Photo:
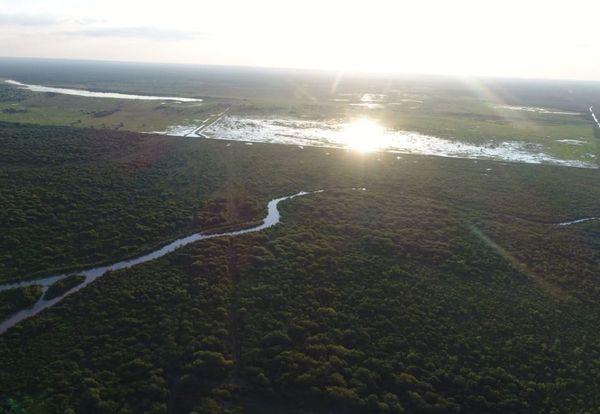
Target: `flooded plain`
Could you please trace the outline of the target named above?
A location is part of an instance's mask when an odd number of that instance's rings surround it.
[[[594,162],[557,158],[545,152],[541,145],[519,141],[493,141],[483,144],[468,143],[453,139],[442,138],[409,131],[402,131],[385,129],[370,121],[362,119],[349,122],[332,120],[322,121],[277,118],[261,119],[227,115],[203,130],[203,134],[210,138],[250,142],[275,143],[302,146],[326,147],[356,149],[366,151],[381,151],[473,159],[484,159],[537,164],[543,163],[573,167],[588,168],[599,168]],[[176,135],[180,128],[176,126],[169,128],[169,133]],[[190,131],[189,127],[180,130]]]
[[[425,95],[393,92],[392,95],[379,93],[339,93],[331,100],[355,113],[363,112],[364,118],[352,119],[329,119],[321,120],[282,118],[267,115],[260,118],[245,115],[233,115],[227,110],[210,115],[205,119],[198,119],[195,114],[183,117],[162,129],[144,132],[165,135],[243,141],[249,143],[257,142],[307,146],[353,149],[365,152],[378,151],[473,159],[485,159],[512,162],[555,165],[584,168],[598,168],[596,155],[590,150],[571,151],[565,148],[590,145],[584,138],[554,139],[555,143],[562,144],[564,148],[559,150],[544,143],[525,142],[517,136],[506,139],[483,139],[479,142],[467,142],[452,136],[439,137],[413,131],[385,129],[368,118],[390,106],[416,105],[405,109],[416,110],[426,99]],[[6,83],[32,91],[98,98],[153,100],[178,103],[193,102],[202,102],[202,99],[191,98],[137,95],[51,87],[24,83],[6,79]],[[580,113],[530,106],[496,105],[498,109],[548,115],[581,115]],[[600,124],[591,106],[589,110],[595,124],[600,128]]]
[[[562,111],[544,108],[538,107],[519,106],[505,105],[498,105],[497,108],[501,109],[519,111],[529,112],[541,114],[569,115],[580,115],[580,113],[576,112]]]

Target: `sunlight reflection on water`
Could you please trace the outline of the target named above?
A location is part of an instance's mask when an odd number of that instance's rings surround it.
[[[235,116],[226,116],[219,122],[202,131],[209,137],[218,139],[273,143],[307,146],[349,148],[365,152],[382,151],[474,159],[488,159],[537,164],[542,163],[585,168],[599,168],[594,163],[577,160],[560,159],[544,152],[539,145],[517,141],[504,141],[479,144],[463,142],[453,139],[442,138],[408,131],[386,130],[375,121],[367,118],[361,118],[350,122],[283,119],[254,119]]]

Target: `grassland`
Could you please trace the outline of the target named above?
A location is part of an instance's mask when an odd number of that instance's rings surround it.
[[[76,63],[44,63],[45,71],[33,70],[24,62],[12,68],[9,61],[0,74],[0,78],[18,75],[21,81],[56,86],[128,93],[177,95],[204,98],[204,103],[184,103],[99,99],[18,91],[14,86],[0,84],[0,121],[62,125],[143,132],[164,131],[170,126],[187,125],[191,129],[210,116],[230,107],[230,115],[253,118],[285,118],[324,121],[342,121],[363,117],[374,119],[388,129],[412,131],[474,144],[499,144],[506,141],[518,141],[539,149],[556,158],[592,162],[600,157],[600,148],[588,110],[590,105],[600,106],[598,86],[594,84],[529,81],[517,82],[489,80],[465,83],[452,79],[416,79],[348,76],[336,84],[330,74],[307,72],[178,67],[142,69],[108,65],[104,74],[90,66],[79,67]],[[372,109],[353,105],[364,104],[361,100],[370,95],[377,97],[372,103],[383,107]],[[508,107],[545,108],[550,113],[543,113],[505,108]],[[575,145],[561,140],[579,140]]]
[[[202,120],[219,108],[218,105],[190,103],[183,104],[167,103],[163,104],[155,101],[133,101],[114,99],[90,98],[66,95],[26,92],[20,95],[18,100],[13,98],[15,92],[6,90],[16,88],[9,85],[0,85],[0,96],[4,93],[5,101],[0,103],[0,119],[12,122],[29,123],[47,125],[57,125],[109,129],[122,129],[132,131],[158,131],[165,130],[167,126],[184,122]],[[20,111],[11,113],[10,109]]]
[[[362,154],[340,150],[160,137],[105,130],[1,124],[1,162],[9,167],[1,180],[6,228],[13,243],[2,247],[5,279],[127,256],[188,231],[226,228],[261,219],[268,199],[298,191],[322,189],[326,191],[282,204],[283,223],[262,233],[198,242],[156,261],[108,275],[45,312],[14,327],[0,337],[2,412],[210,413],[267,412],[430,413],[434,412],[463,413],[597,412],[599,384],[600,222],[558,227],[561,221],[599,215],[600,177],[597,170],[465,160],[390,154]]]

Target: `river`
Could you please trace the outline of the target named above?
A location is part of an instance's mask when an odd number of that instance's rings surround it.
[[[162,257],[180,248],[196,241],[228,236],[234,236],[261,231],[280,223],[280,214],[278,210],[278,204],[283,201],[297,197],[322,192],[323,190],[310,192],[302,191],[289,196],[273,199],[267,205],[268,212],[262,223],[254,227],[240,230],[220,233],[196,233],[176,240],[154,251],[139,257],[122,261],[109,265],[96,267],[75,273],[85,276],[85,280],[62,295],[50,300],[45,300],[44,295],[31,307],[17,312],[0,323],[0,335],[21,321],[37,314],[43,310],[57,304],[67,296],[76,292],[109,272],[124,269]],[[0,291],[37,284],[44,286],[44,293],[51,284],[66,277],[73,272],[50,276],[43,278],[21,282],[0,285]]]
[[[197,98],[173,97],[159,96],[139,95],[105,92],[97,92],[85,90],[53,87],[31,84],[26,84],[13,80],[5,80],[6,83],[13,85],[35,92],[52,93],[87,97],[102,98],[124,99],[133,100],[155,100],[166,101],[189,102],[201,102],[204,100]]]

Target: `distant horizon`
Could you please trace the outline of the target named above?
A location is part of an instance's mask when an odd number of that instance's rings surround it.
[[[439,0],[399,1],[389,0],[353,1],[331,0],[324,2],[317,0],[294,1],[258,0],[251,2],[236,0],[202,3],[185,0],[172,0],[168,3],[145,2],[140,0],[90,0],[83,2],[72,0],[24,0],[0,4],[0,56],[128,62],[318,70],[338,72],[398,75],[409,74],[478,78],[571,80],[600,81],[600,43],[594,41],[600,4],[583,0],[529,0],[525,2],[517,0],[492,1],[460,0],[450,2]]]
[[[471,79],[495,81],[530,81],[549,82],[600,83],[600,79],[558,78],[506,76],[476,75],[460,75],[443,73],[417,72],[391,72],[360,70],[347,70],[343,71],[326,68],[271,66],[266,66],[247,64],[192,63],[180,62],[146,61],[91,58],[64,58],[37,56],[14,56],[0,55],[0,60],[10,60],[33,61],[38,60],[56,62],[64,61],[76,63],[121,64],[125,65],[158,66],[200,67],[249,69],[283,71],[312,72],[332,76],[342,73],[348,76],[375,78],[412,78],[416,77],[445,79],[458,81]]]

